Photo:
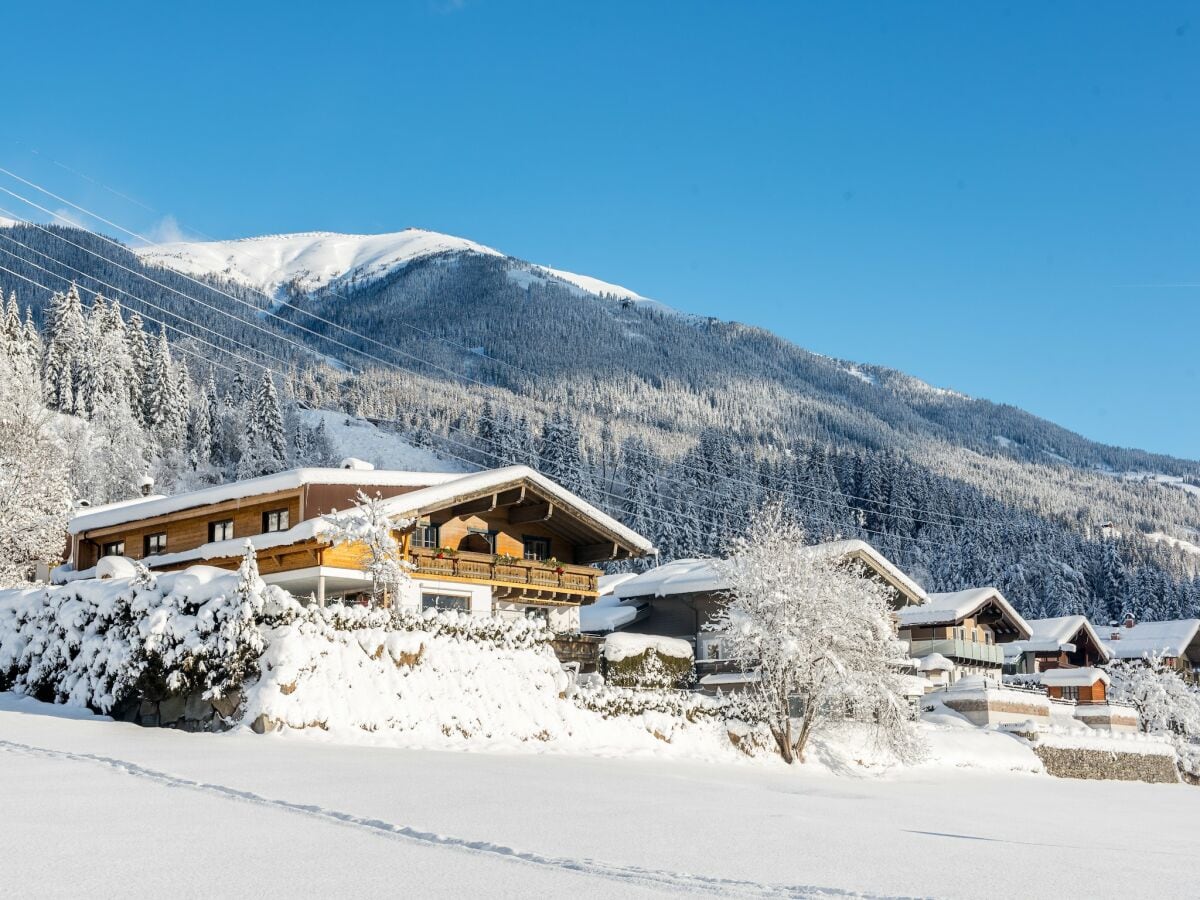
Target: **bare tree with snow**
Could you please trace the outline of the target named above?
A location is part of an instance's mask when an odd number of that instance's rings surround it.
[[[411,564],[405,560],[400,544],[396,537],[396,531],[411,525],[411,520],[397,520],[389,518],[379,495],[369,496],[360,490],[357,495],[357,506],[353,509],[324,516],[323,520],[329,528],[326,536],[334,546],[349,545],[361,551],[361,570],[371,578],[372,606],[381,606],[387,596],[394,596],[410,584]]]
[[[53,426],[53,415],[39,402],[40,390],[34,360],[19,356],[0,359],[0,511],[0,584],[12,584],[32,579],[38,563],[56,564],[62,557],[66,526],[71,510],[70,476],[62,443]]]
[[[729,602],[713,627],[722,632],[722,655],[742,660],[756,676],[743,698],[747,714],[768,726],[785,762],[802,761],[809,739],[840,710],[877,725],[880,740],[906,760],[921,756],[922,745],[903,695],[902,668],[908,658],[905,647],[896,635],[886,592],[879,584],[845,563],[797,552],[805,543],[804,530],[777,505],[768,505],[755,517],[747,535],[734,541],[730,556],[721,565],[729,584]]]

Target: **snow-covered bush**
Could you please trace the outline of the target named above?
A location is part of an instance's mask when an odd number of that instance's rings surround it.
[[[897,638],[885,589],[861,571],[836,561],[793,552],[805,543],[803,529],[777,505],[769,505],[756,516],[747,535],[734,541],[731,556],[720,565],[729,586],[729,601],[711,629],[722,633],[722,648],[732,659],[753,660],[755,677],[739,698],[746,721],[768,725],[784,761],[804,760],[804,749],[812,732],[829,721],[833,710],[849,710],[874,726],[878,739],[899,758],[916,760],[925,750],[904,694],[903,668],[908,658],[906,645]]]
[[[252,550],[248,550],[238,574],[200,565],[179,573],[155,576],[142,568],[133,579],[81,580],[57,587],[0,594],[0,678],[12,689],[50,701],[88,707],[106,714],[134,699],[202,694],[207,698],[220,698],[241,687],[247,676],[257,671],[257,659],[265,647],[259,623],[267,614],[295,603],[280,589],[266,586],[259,577]]]
[[[691,683],[694,677],[693,652],[688,641],[661,636],[614,632],[605,638],[603,654],[605,679],[614,686],[630,688],[679,688]]]

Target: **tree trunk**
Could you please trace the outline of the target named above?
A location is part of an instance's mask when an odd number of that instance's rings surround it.
[[[797,757],[801,763],[805,763],[805,748],[816,716],[810,704],[806,704],[804,720],[795,746]]]

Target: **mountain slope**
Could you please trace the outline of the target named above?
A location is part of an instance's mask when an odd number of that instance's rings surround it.
[[[719,553],[761,502],[781,498],[800,515],[813,537],[863,537],[905,566],[929,588],[943,591],[993,582],[1032,616],[1086,611],[1102,620],[1133,612],[1200,611],[1199,557],[1182,549],[1200,540],[1200,463],[1094,442],[1017,408],[934,387],[897,371],[813,354],[761,328],[665,311],[659,304],[564,280],[552,271],[455,238],[408,232],[372,238],[303,235],[180,247],[167,257],[115,249],[82,231],[21,226],[0,231],[4,265],[57,291],[76,278],[86,291],[119,289],[124,309],[163,319],[198,382],[213,372],[224,397],[232,366],[257,379],[252,361],[271,365],[304,406],[343,411],[400,431],[409,443],[477,464],[533,463],[652,537],[667,556]],[[13,289],[40,314],[48,295],[0,271],[0,290]],[[187,266],[212,287],[197,286],[174,270]],[[553,445],[564,440],[572,445],[564,458]]]

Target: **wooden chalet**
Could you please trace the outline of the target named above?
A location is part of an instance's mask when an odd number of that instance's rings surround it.
[[[632,577],[614,576],[611,592],[603,598],[600,605],[587,611],[587,627],[595,633],[605,633],[617,630],[687,639],[695,650],[696,667],[704,686],[732,683],[740,669],[739,661],[728,659],[722,651],[720,634],[711,625],[726,603],[729,586],[714,559],[685,559],[669,562]],[[846,540],[796,548],[795,552],[832,560],[849,567],[857,567],[888,588],[894,609],[927,602],[924,590],[869,544],[860,540]]]
[[[1005,674],[1031,674],[1059,668],[1093,667],[1107,664],[1113,658],[1100,636],[1085,615],[1073,615],[1027,621],[1032,633],[1028,640],[1019,640],[1003,644]]]
[[[1155,659],[1174,669],[1189,681],[1200,681],[1200,619],[1185,619],[1150,622],[1137,622],[1131,615],[1119,626],[1113,626],[1105,631],[1105,647],[1114,659],[1149,661]]]
[[[1001,678],[1004,661],[1003,643],[1030,639],[1032,629],[997,589],[988,587],[949,593],[930,594],[928,604],[901,609],[898,613],[900,637],[908,642],[911,655],[918,660],[935,654],[954,663],[955,669],[950,675],[950,684],[967,675]]]
[[[332,546],[326,515],[355,506],[358,493],[384,498],[383,509],[395,520],[403,552],[413,566],[414,596],[394,598],[395,603],[476,613],[541,616],[557,633],[578,633],[578,608],[596,599],[601,562],[654,553],[651,543],[531,468],[516,466],[469,474],[384,471],[361,466],[341,469],[304,468],[167,497],[157,497],[86,510],[70,522],[70,558],[65,577],[91,570],[102,556],[125,556],[162,572],[200,564],[236,569],[248,541],[255,547],[263,579],[322,605],[330,601],[361,602],[371,584],[363,571],[363,550],[353,545]]]

